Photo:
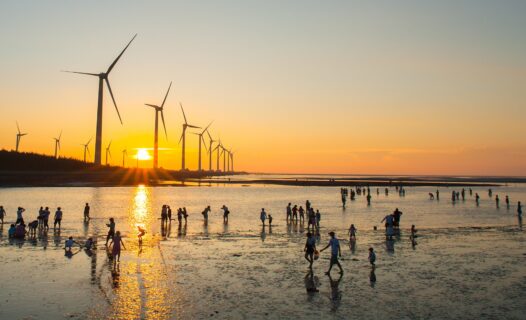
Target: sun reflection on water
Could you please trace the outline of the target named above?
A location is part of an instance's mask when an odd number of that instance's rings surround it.
[[[139,233],[138,229],[139,227],[145,230],[151,230],[152,221],[151,198],[151,189],[143,185],[139,185],[135,190],[135,194],[133,200],[132,207],[130,211],[129,218],[129,223],[132,231],[133,229],[136,235]],[[148,232],[144,237],[144,238],[148,238]]]

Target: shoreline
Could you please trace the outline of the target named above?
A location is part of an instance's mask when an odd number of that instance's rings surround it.
[[[430,186],[435,187],[497,187],[512,183],[526,183],[526,178],[508,177],[473,177],[465,178],[461,177],[383,176],[344,178],[336,176],[323,178],[302,176],[297,178],[290,177],[278,178],[265,178],[260,175],[253,175],[245,172],[227,173],[217,172],[177,171],[142,169],[107,168],[106,169],[63,172],[51,171],[0,171],[0,188],[35,187],[111,187],[144,185],[162,187],[208,186],[221,185],[239,185],[243,187],[253,185],[266,185],[312,187],[353,187],[357,186],[368,187],[391,187],[395,186],[416,187]]]

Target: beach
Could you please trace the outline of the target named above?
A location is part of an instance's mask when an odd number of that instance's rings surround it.
[[[524,262],[526,255],[522,225],[517,218],[515,203],[525,199],[526,186],[522,184],[494,187],[493,192],[502,198],[499,209],[484,187],[473,188],[473,196],[453,204],[450,198],[451,188],[440,187],[441,200],[430,200],[427,193],[437,191],[431,187],[406,187],[406,196],[400,196],[392,187],[388,196],[372,187],[372,204],[368,206],[363,195],[341,207],[339,188],[323,187],[261,186],[256,184],[249,187],[234,186],[173,188],[169,187],[57,188],[18,188],[0,189],[0,202],[8,211],[7,222],[14,217],[13,207],[21,205],[27,209],[25,217],[35,216],[39,205],[64,208],[64,219],[61,234],[54,234],[52,230],[35,240],[14,241],[7,239],[7,225],[1,229],[0,261],[1,269],[0,317],[18,319],[53,319],[66,318],[89,319],[111,318],[128,319],[185,319],[208,318],[230,319],[261,318],[332,318],[336,319],[421,318],[447,319],[470,318],[495,319],[521,319],[526,309],[523,302],[526,295]],[[302,257],[307,224],[285,222],[285,208],[288,202],[302,206],[308,198],[322,214],[318,249],[329,242],[328,231],[335,231],[342,244],[342,265],[345,271],[342,277],[334,270],[330,278],[324,274],[329,264],[329,252],[323,252],[309,276],[307,261]],[[123,231],[126,248],[115,268],[104,247],[106,224],[109,217],[115,217],[118,230]],[[159,216],[161,204],[169,204],[174,210],[185,205],[190,215],[186,227],[173,220],[166,234],[161,232]],[[398,207],[402,212],[400,235],[392,241],[385,240],[382,218]],[[73,249],[74,255],[68,258],[64,253],[64,240],[70,235],[81,242],[91,236],[97,237],[97,248],[91,255],[84,250]],[[263,206],[274,218],[273,226],[262,228],[258,213]],[[346,232],[351,222],[358,228],[356,244],[351,248]],[[82,209],[85,202],[90,202],[92,219],[88,225],[82,222]],[[367,256],[369,246],[378,254],[373,278]],[[231,212],[229,225],[223,224],[220,206],[227,204]],[[141,247],[136,240],[138,224],[148,230]],[[204,225],[201,213],[206,204],[212,207],[208,225]],[[415,224],[419,235],[414,246],[409,238],[411,224]],[[513,204],[507,209],[503,200],[507,193]],[[482,196],[478,207],[473,200],[475,192]],[[317,287],[318,292],[307,292],[306,287]]]

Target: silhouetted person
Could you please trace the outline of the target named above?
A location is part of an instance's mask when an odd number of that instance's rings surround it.
[[[366,197],[367,201],[367,205],[369,205],[370,207],[371,203],[371,195],[369,194],[368,193]]]
[[[510,202],[508,194],[507,196],[506,194],[505,201],[507,209],[510,209]]]
[[[375,267],[376,255],[373,248],[371,246],[369,249],[369,254],[368,259],[372,267]]]
[[[517,207],[517,212],[519,217],[523,216],[522,215],[522,206],[520,201],[519,200]]]
[[[287,207],[286,208],[286,221],[292,220],[292,212],[291,203],[288,203]]]
[[[86,203],[84,209],[84,222],[88,222],[90,219],[90,207],[88,203]]]
[[[496,195],[495,200],[497,209],[498,207],[499,209],[499,204],[500,200],[498,195]]]
[[[475,195],[475,198],[477,206],[479,205],[479,201],[480,197],[477,192]]]
[[[23,216],[23,212],[25,212],[25,209],[21,207],[18,207],[17,212],[17,218],[15,224],[15,225],[19,224],[23,224],[24,222]]]
[[[110,239],[114,240],[113,239],[115,234],[115,225],[114,218],[109,218],[109,223],[105,225],[109,228],[106,240],[106,246],[107,246]]]
[[[309,268],[312,269],[314,258],[314,254],[316,250],[316,240],[313,235],[309,232],[306,234],[307,238],[304,249],[305,253],[305,258],[309,263]]]
[[[2,207],[4,206],[0,206],[0,219],[2,226],[4,223],[4,219],[6,215],[6,212],[4,208]]]
[[[440,194],[438,188],[436,191],[436,200],[438,201],[439,200],[439,196]]]
[[[260,215],[260,219],[262,223],[263,226],[265,226],[265,221],[267,218],[267,213],[266,213],[264,208],[262,208],[261,211]]]

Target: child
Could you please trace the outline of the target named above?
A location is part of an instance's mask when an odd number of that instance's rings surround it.
[[[268,215],[269,226],[273,225],[272,224],[272,221],[273,219],[271,214]]]
[[[413,226],[412,224],[411,230],[411,234],[410,239],[414,239],[418,236],[416,234],[417,232],[417,231],[414,224]]]
[[[376,267],[375,266],[376,255],[373,248],[371,246],[369,249],[369,256],[368,258],[370,263],[372,267]]]
[[[71,251],[73,244],[78,244],[78,242],[74,241],[72,236],[71,235],[68,239],[67,241],[66,239],[65,246],[65,250],[67,251]]]
[[[351,224],[350,228],[349,229],[350,241],[354,239],[356,239],[356,233],[357,229],[355,228],[354,224]]]
[[[15,225],[13,224],[12,223],[8,231],[8,237],[10,238],[14,238],[15,233],[16,229]]]
[[[29,236],[36,236],[36,231],[38,227],[38,220],[34,220],[28,224],[29,232]]]
[[[89,237],[84,245],[84,248],[89,251],[90,250],[94,249],[94,242],[92,237],[90,237],[90,239]]]
[[[140,226],[137,226],[139,232],[138,234],[139,244],[142,244],[142,238],[145,234],[146,233],[145,229]]]

